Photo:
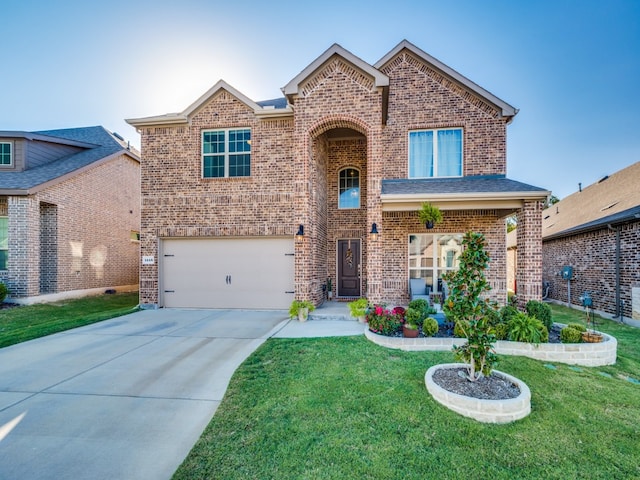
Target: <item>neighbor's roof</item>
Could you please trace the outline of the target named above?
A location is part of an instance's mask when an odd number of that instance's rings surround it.
[[[602,179],[595,183],[561,200],[543,211],[542,232],[543,239],[550,239],[595,229],[611,224],[623,223],[638,218],[640,214],[640,162],[636,162],[630,166]]]
[[[66,156],[45,164],[19,172],[0,172],[0,194],[6,194],[20,195],[31,194],[53,182],[62,180],[68,176],[78,173],[98,162],[104,162],[124,153],[139,162],[139,157],[137,153],[128,149],[124,141],[116,137],[101,126],[88,127],[32,132],[0,131],[0,137],[19,138],[76,146],[84,150]]]
[[[472,176],[449,178],[403,179],[382,180],[381,195],[383,210],[390,211],[397,210],[418,209],[421,203],[427,201],[434,203],[444,210],[463,209],[485,209],[489,208],[512,209],[520,208],[525,200],[537,200],[544,201],[551,192],[544,189],[506,178],[504,175],[488,175],[486,176]]]

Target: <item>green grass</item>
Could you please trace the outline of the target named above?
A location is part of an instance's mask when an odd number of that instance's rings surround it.
[[[430,365],[453,361],[451,352],[403,352],[382,348],[361,337],[306,339],[269,339],[235,373],[220,407],[195,447],[175,474],[174,479],[487,479],[640,479],[640,386],[623,379],[629,376],[640,379],[640,359],[637,348],[640,330],[602,320],[599,329],[618,337],[618,362],[615,366],[577,369],[557,363],[552,370],[546,363],[525,358],[501,356],[498,368],[523,380],[532,390],[532,412],[527,418],[508,425],[487,425],[459,416],[434,401],[425,389],[424,374]],[[555,322],[581,321],[584,313],[553,306]]]
[[[85,325],[112,318],[132,312],[138,304],[138,292],[107,295],[102,295],[64,301],[60,302],[7,308],[0,310],[0,347],[7,346]]]

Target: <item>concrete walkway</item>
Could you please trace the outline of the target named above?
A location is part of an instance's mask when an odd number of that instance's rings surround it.
[[[336,320],[333,313],[323,317],[321,308],[316,318],[304,323],[288,320],[285,311],[147,310],[13,346],[0,349],[0,479],[34,479],[168,479],[190,451],[220,404],[232,374],[243,361],[268,338],[288,338],[363,334],[363,325],[353,321]]]

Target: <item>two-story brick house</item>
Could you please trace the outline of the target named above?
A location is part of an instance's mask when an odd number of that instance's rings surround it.
[[[139,268],[140,190],[140,157],[121,138],[99,126],[33,132],[17,131],[0,131],[0,280],[8,286],[11,302],[30,303],[57,296],[80,296],[109,288],[137,289]]]
[[[222,80],[181,113],[127,120],[141,132],[142,157],[141,304],[150,306],[187,307],[286,308],[294,297],[322,301],[327,278],[331,278],[337,298],[365,297],[374,302],[407,303],[409,278],[421,278],[434,290],[440,289],[442,273],[457,267],[462,234],[470,229],[486,234],[491,261],[488,273],[493,298],[503,303],[506,298],[505,216],[517,211],[519,224],[518,283],[522,301],[541,296],[541,203],[550,192],[506,178],[506,129],[517,110],[405,40],[372,66],[336,44],[331,47],[283,87],[284,98],[255,103]],[[444,219],[429,231],[419,222],[417,211],[425,200],[442,208]]]

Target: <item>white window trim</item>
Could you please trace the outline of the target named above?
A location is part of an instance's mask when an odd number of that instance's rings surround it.
[[[4,168],[13,167],[14,165],[14,157],[15,153],[14,146],[14,142],[12,141],[2,140],[1,142],[0,140],[0,144],[6,144],[10,145],[10,163],[8,164],[0,164],[0,168]]]
[[[457,235],[461,237],[465,234],[461,233],[454,233],[450,232],[446,233],[437,233],[433,234],[427,233],[414,233],[416,232],[407,234],[407,270],[409,279],[414,277],[410,276],[413,271],[432,270],[432,283],[435,288],[432,293],[436,293],[437,291],[438,272],[446,272],[459,270],[455,267],[437,266],[438,254],[437,249],[434,248],[433,258],[432,256],[433,263],[433,267],[412,267],[411,264],[410,242],[411,236],[429,235],[434,237],[434,243],[435,245],[440,237],[447,236]]]
[[[251,135],[252,131],[250,127],[230,127],[228,128],[215,128],[202,130],[201,135],[201,158],[200,162],[201,172],[201,178],[207,180],[213,180],[223,178],[247,178],[251,176],[251,174],[247,176],[238,176],[230,177],[229,174],[229,131],[248,130]],[[225,152],[223,153],[224,157],[224,177],[204,177],[204,161],[205,155],[222,155],[220,154],[204,154],[204,134],[210,132],[225,132]],[[250,148],[249,152],[241,152],[244,154],[249,154],[251,159],[250,162],[250,172],[252,172],[252,152],[251,143],[249,143]]]
[[[435,128],[413,129],[408,131],[407,136],[407,175],[411,170],[411,152],[410,148],[411,144],[410,138],[412,133],[417,132],[433,132],[434,152],[434,176],[418,177],[407,177],[412,179],[433,178],[459,178],[464,176],[464,127],[447,127],[445,128]],[[438,176],[438,167],[439,163],[438,158],[438,147],[437,132],[442,131],[448,131],[451,130],[461,130],[461,174],[454,176]]]
[[[361,208],[362,203],[361,202],[362,188],[361,183],[362,185],[362,177],[360,169],[355,167],[347,166],[348,167],[341,168],[338,172],[338,210],[350,210],[357,209]],[[358,205],[354,207],[340,207],[340,193],[341,183],[340,185],[341,180],[340,175],[344,170],[354,170],[358,172]]]

